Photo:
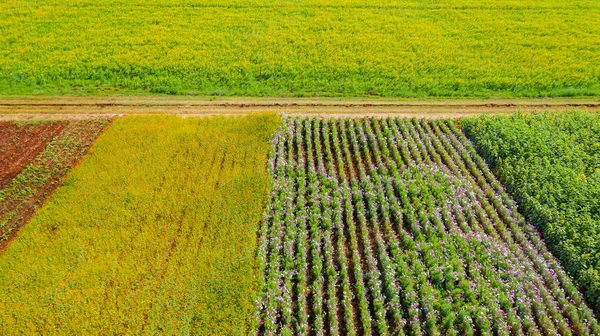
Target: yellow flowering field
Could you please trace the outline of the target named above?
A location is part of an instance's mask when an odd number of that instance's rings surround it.
[[[370,96],[405,97],[519,97],[600,95],[600,2],[593,0],[560,1],[556,0],[508,0],[492,1],[440,0],[434,1],[360,0],[264,0],[5,0],[0,5],[0,94],[115,93],[153,93],[238,96]]]
[[[266,161],[271,147],[270,139],[281,121],[277,115],[258,114],[245,117],[184,118],[172,116],[120,117],[100,136],[88,154],[22,230],[0,258],[0,334],[171,334],[175,333],[216,334],[246,334],[251,327],[259,283],[256,258],[257,230],[271,185]]]

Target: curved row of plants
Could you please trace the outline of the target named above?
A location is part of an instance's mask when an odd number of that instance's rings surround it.
[[[275,185],[260,231],[259,260],[264,283],[256,317],[256,331],[263,334],[350,334],[482,334],[548,334],[581,335],[600,333],[600,327],[576,288],[532,227],[526,224],[517,207],[461,132],[450,122],[400,119],[372,120],[291,119],[285,120],[282,130],[276,135],[271,163]]]

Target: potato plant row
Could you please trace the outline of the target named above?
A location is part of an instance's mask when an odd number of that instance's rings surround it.
[[[357,119],[337,120],[288,118],[275,138],[271,162],[274,187],[259,233],[259,265],[264,279],[262,293],[257,301],[256,332],[267,335],[341,335],[385,334],[404,335],[510,335],[579,335],[600,334],[598,322],[567,275],[548,250],[532,226],[518,213],[516,204],[495,178],[469,142],[452,122],[399,119]]]

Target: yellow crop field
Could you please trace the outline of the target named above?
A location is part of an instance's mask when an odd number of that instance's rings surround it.
[[[99,138],[87,155],[7,248],[0,259],[0,334],[171,334],[175,333],[218,334],[246,334],[251,327],[259,283],[256,257],[257,241],[256,233],[271,185],[266,161],[271,147],[270,139],[281,121],[277,115],[259,114],[245,117],[182,118],[171,116],[126,117],[115,120]]]
[[[434,1],[360,0],[265,0],[4,0],[0,5],[0,94],[116,93],[154,93],[239,96],[374,96],[397,97],[508,97],[585,96],[600,95],[600,2],[593,0],[560,1],[556,0],[504,0],[496,1],[438,0]]]

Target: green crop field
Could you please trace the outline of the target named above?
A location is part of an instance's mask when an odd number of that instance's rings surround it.
[[[596,113],[516,115],[510,118],[504,117],[469,119],[461,123],[482,154],[521,206],[521,211],[538,227],[549,246],[568,271],[578,282],[591,305],[600,314],[600,115]]]
[[[100,137],[87,157],[72,171],[46,204],[21,231],[0,259],[0,334],[187,334],[244,334],[251,326],[258,283],[258,271],[256,259],[256,233],[270,186],[267,163],[271,135],[277,127],[279,118],[273,114],[248,117],[187,119],[177,117],[134,117],[117,119]]]
[[[337,1],[167,0],[7,0],[0,3],[0,94],[118,93],[152,93],[247,96],[372,96],[401,97],[520,97],[600,95],[600,1],[514,0],[492,1],[368,1],[346,0]]]

